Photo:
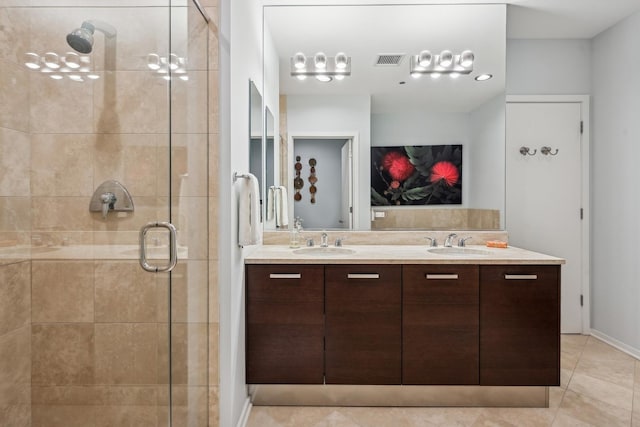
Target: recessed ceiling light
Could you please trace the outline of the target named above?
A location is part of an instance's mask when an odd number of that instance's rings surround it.
[[[482,74],[475,77],[476,82],[477,81],[485,81],[491,79],[493,76],[490,74]]]

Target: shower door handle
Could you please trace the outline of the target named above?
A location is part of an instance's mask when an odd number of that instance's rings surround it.
[[[141,266],[145,271],[152,272],[169,272],[177,265],[177,234],[175,226],[169,222],[150,222],[141,228],[139,235],[139,244],[140,248],[139,253],[139,261]],[[147,259],[146,248],[146,235],[152,228],[166,228],[169,232],[169,261],[167,265],[163,266],[154,266],[150,264]]]

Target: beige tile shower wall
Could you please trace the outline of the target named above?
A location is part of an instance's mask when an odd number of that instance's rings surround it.
[[[27,427],[31,426],[31,367],[30,362],[31,312],[30,261],[24,261],[14,264],[0,265],[0,425],[5,426]]]
[[[33,323],[30,334],[32,352],[25,363],[32,366],[33,406],[34,425],[61,426],[76,425],[83,426],[147,426],[166,425],[169,381],[168,324],[169,284],[167,275],[153,275],[142,272],[136,261],[34,261],[32,281]],[[174,271],[171,292],[172,379],[174,386],[174,423],[187,426],[186,419],[199,420],[195,425],[206,426],[208,383],[207,260],[180,263]],[[1,295],[1,301],[12,301],[15,308],[24,305],[19,298]],[[0,313],[13,313],[1,307]],[[28,280],[25,289],[29,291]]]
[[[376,212],[379,212],[385,215],[384,217],[376,217],[371,223],[372,230],[413,229],[442,230],[500,230],[500,210],[476,209],[390,209],[380,210],[372,209]],[[446,224],[445,228],[441,224]]]
[[[219,426],[219,320],[218,275],[218,211],[221,200],[221,192],[218,184],[219,144],[219,51],[218,47],[219,43],[218,33],[219,23],[219,5],[218,0],[200,0],[210,18],[208,36],[208,42],[209,50],[208,54],[209,66],[208,76],[209,92],[209,97],[208,101],[209,111],[208,119],[209,131],[208,208],[209,231],[208,242],[208,262],[209,266],[208,289],[208,388],[206,397],[208,404],[208,426],[215,427]]]
[[[29,243],[30,221],[30,155],[31,151],[29,133],[29,95],[29,79],[21,60],[29,39],[29,16],[25,9],[2,8],[0,12],[0,27],[2,31],[0,47],[0,119],[0,248]]]

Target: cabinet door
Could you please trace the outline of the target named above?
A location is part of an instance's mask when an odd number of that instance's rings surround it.
[[[332,265],[326,267],[326,306],[325,337],[326,341],[325,358],[325,379],[327,384],[401,384],[401,267],[396,265]]]
[[[479,280],[478,265],[404,265],[403,270],[403,384],[460,385],[479,384]]]
[[[254,384],[322,384],[324,369],[323,363],[324,305],[324,267],[311,265],[247,265],[246,270],[246,369],[247,383]]]
[[[481,266],[480,273],[480,385],[539,385],[558,386],[560,382],[560,351],[559,316],[560,266],[545,266]]]

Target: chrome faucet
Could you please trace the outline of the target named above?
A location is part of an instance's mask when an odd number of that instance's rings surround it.
[[[455,237],[457,237],[457,234],[453,233],[452,233],[448,235],[444,243],[444,247],[452,247],[452,242]]]
[[[328,247],[328,234],[326,233],[322,233],[321,236],[321,242],[320,247]]]

